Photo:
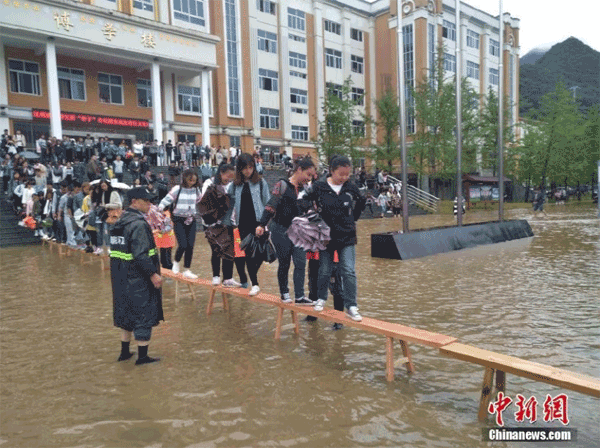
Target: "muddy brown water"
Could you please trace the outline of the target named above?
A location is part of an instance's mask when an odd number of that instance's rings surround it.
[[[168,281],[164,288],[165,322],[155,329],[149,353],[163,357],[159,364],[135,367],[133,361],[118,363],[119,331],[112,326],[112,301],[109,272],[101,272],[99,265],[80,266],[77,257],[63,260],[46,248],[29,247],[0,250],[1,319],[0,324],[0,447],[189,447],[444,447],[521,446],[517,443],[491,443],[482,441],[482,429],[494,425],[476,421],[483,367],[442,357],[435,349],[411,345],[416,372],[410,376],[398,368],[393,384],[385,381],[385,338],[353,329],[331,331],[330,324],[301,322],[301,335],[296,338],[291,330],[284,331],[280,342],[274,341],[275,309],[234,297],[229,314],[217,309],[209,318],[204,314],[208,291],[198,288],[195,303],[185,293],[177,306],[174,300],[174,284]],[[370,233],[396,230],[401,221],[392,219],[360,221],[357,254],[359,306],[364,315],[458,337],[460,342],[600,378],[600,227],[596,208],[575,206],[549,207],[547,218],[534,218],[529,210],[511,210],[506,217],[528,219],[536,236],[530,240],[405,261],[370,258]],[[567,390],[569,427],[577,430],[577,442],[550,446],[598,447],[600,438],[599,400]],[[548,394],[553,397],[564,391],[547,384],[508,375],[506,394],[514,399],[517,393],[539,400],[538,423],[515,423],[513,406],[504,412],[505,426],[562,427],[560,422],[543,423],[541,404]],[[192,269],[205,278],[211,277],[207,241],[199,234]],[[276,293],[276,263],[262,267],[259,277],[263,291]],[[411,217],[412,228],[452,224],[452,216]],[[481,211],[466,214],[464,223],[496,219],[492,212]]]

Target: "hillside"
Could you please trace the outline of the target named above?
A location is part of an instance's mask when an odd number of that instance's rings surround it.
[[[532,64],[524,63],[520,68],[520,93],[521,97],[520,112],[522,116],[527,114],[531,108],[538,108],[541,97],[555,88],[556,83],[559,79],[563,80],[567,88],[578,86],[576,93],[581,109],[584,113],[594,104],[600,103],[600,53],[575,38],[571,37],[563,42],[554,45],[542,56]]]
[[[520,62],[521,66],[525,64],[533,64],[539,60],[547,52],[549,48],[534,48],[522,57],[520,58]]]

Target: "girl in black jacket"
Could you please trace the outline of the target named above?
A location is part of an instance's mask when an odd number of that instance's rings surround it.
[[[357,186],[349,180],[352,170],[352,162],[345,156],[334,156],[330,163],[330,173],[326,180],[318,181],[306,189],[306,194],[302,199],[307,201],[304,205],[315,203],[318,211],[325,222],[330,228],[331,241],[327,244],[327,249],[320,252],[320,262],[318,286],[318,299],[314,306],[315,311],[321,311],[327,299],[328,292],[333,265],[333,253],[337,250],[339,258],[339,273],[343,286],[344,305],[350,318],[356,321],[363,320],[358,311],[356,299],[357,287],[355,264],[356,253],[355,248],[357,242],[356,231],[356,222],[364,209],[366,201]]]

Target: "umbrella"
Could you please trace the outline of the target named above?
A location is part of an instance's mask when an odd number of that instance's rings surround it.
[[[19,155],[24,158],[29,160],[38,159],[40,158],[40,155],[32,151],[25,151]]]
[[[312,210],[303,216],[295,217],[287,231],[287,235],[294,245],[302,248],[307,251],[313,251],[325,250],[327,243],[331,240],[330,233],[330,229],[320,216]]]

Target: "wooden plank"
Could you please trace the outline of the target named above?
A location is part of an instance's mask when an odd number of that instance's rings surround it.
[[[513,374],[578,392],[600,398],[600,379],[577,373],[501,354],[459,343],[453,343],[440,348],[441,353],[454,358],[499,370],[503,372]]]
[[[414,366],[412,362],[412,358],[410,350],[407,343],[405,341],[401,340],[400,339],[400,343],[404,357],[407,359],[406,364],[407,371],[409,374],[414,372]]]
[[[479,421],[483,421],[487,418],[488,414],[488,406],[491,394],[494,373],[494,369],[486,366],[482,387],[482,391],[480,399],[480,404],[478,413],[478,417]]]
[[[394,378],[394,368],[393,345],[393,338],[387,335],[386,340],[386,378],[388,382],[392,382]]]

